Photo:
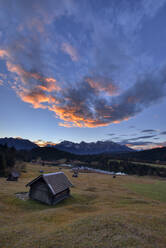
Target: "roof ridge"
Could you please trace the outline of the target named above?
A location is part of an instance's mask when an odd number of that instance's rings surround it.
[[[47,176],[59,174],[64,174],[64,172],[55,172],[51,173],[45,173],[41,175],[46,176]]]

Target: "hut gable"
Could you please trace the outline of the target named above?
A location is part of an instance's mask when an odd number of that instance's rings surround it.
[[[26,186],[30,186],[30,190],[29,194],[30,198],[44,202],[50,205],[54,205],[58,202],[66,198],[70,195],[70,191],[69,187],[73,186],[72,185],[71,183],[63,172],[55,172],[57,173],[53,173],[43,174],[33,180],[26,185]]]

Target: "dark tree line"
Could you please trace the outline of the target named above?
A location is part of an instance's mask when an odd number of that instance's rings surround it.
[[[13,168],[15,163],[16,157],[16,153],[17,153],[15,149],[16,148],[9,148],[5,145],[0,145],[0,176],[6,176],[8,169],[12,168],[12,166]]]
[[[34,159],[37,159],[39,157],[42,159],[40,160],[49,161],[55,161],[59,159],[65,158],[69,160],[72,159],[74,159],[76,156],[73,154],[67,152],[61,151],[52,147],[40,147],[38,148],[32,149],[29,153],[28,160],[30,160],[30,161]]]
[[[166,147],[161,147],[163,148],[157,148],[148,150],[133,152],[128,153],[118,154],[118,156],[117,155],[113,155],[114,158],[118,157],[119,158],[117,159],[122,159],[135,161],[150,162],[158,162],[164,164],[166,164]]]
[[[144,164],[139,164],[133,163],[129,161],[111,161],[106,159],[102,159],[99,161],[101,162],[96,165],[89,164],[91,165],[89,167],[96,169],[101,169],[106,171],[115,172],[121,172],[130,175],[135,175],[144,176],[148,175],[151,176],[155,176],[166,177],[166,168],[154,166],[152,166]]]
[[[155,166],[155,167],[149,165],[143,164],[135,164],[129,161],[122,161],[118,162],[114,161],[110,161],[109,164],[109,169],[116,172],[118,171],[123,172],[130,175],[134,175],[135,174],[141,176],[150,175],[155,176],[166,177],[166,168],[159,167]]]

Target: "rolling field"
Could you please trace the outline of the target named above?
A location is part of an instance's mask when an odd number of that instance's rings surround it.
[[[49,206],[30,200],[24,201],[16,198],[15,193],[28,191],[25,185],[35,177],[39,175],[39,170],[44,169],[44,172],[55,172],[59,168],[27,164],[27,173],[23,173],[18,182],[8,182],[4,178],[0,178],[0,248],[166,248],[166,180],[159,178],[131,176],[120,176],[113,179],[111,175],[107,175],[94,173],[80,174],[78,178],[72,178],[72,173],[67,169],[63,170],[74,185],[71,189],[71,193],[72,197],[55,206]]]

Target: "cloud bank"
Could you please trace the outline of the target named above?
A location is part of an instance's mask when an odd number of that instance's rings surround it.
[[[150,55],[142,49],[140,44],[145,23],[152,21],[159,12],[166,5],[164,0],[159,1],[157,6],[152,0],[132,1],[113,1],[76,1],[72,0],[66,1],[41,0],[27,1],[1,0],[0,5],[0,57],[6,64],[6,71],[1,71],[2,75],[8,72],[8,80],[10,84],[20,98],[35,108],[41,108],[54,112],[56,117],[63,121],[58,124],[67,127],[93,127],[106,126],[112,123],[118,123],[133,117],[151,105],[161,101],[166,95],[166,66],[161,59],[157,66],[153,60],[155,54]]]

